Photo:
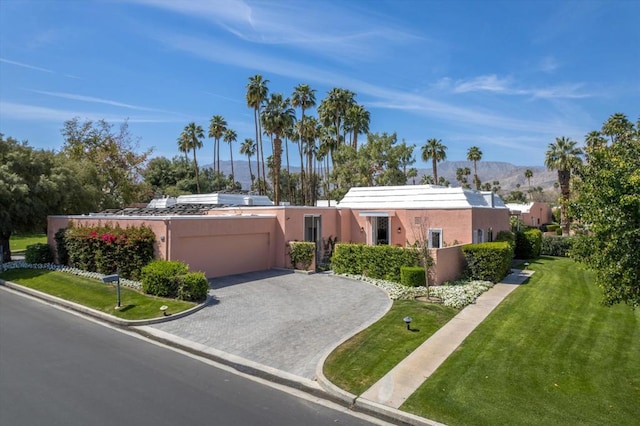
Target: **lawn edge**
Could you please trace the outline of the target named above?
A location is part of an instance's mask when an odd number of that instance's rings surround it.
[[[138,320],[130,320],[122,319],[80,304],[73,302],[36,290],[8,281],[0,279],[0,285],[14,291],[26,294],[48,302],[58,306],[64,307],[113,324],[121,326],[139,326],[156,324],[166,322],[184,317],[196,312],[213,303],[215,301],[209,294],[203,303],[199,304],[192,308],[171,315],[154,318]]]

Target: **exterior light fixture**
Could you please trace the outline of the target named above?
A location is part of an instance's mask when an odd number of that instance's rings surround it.
[[[363,233],[364,233],[364,227],[360,227],[360,232]]]
[[[160,236],[160,238],[161,242],[165,242],[165,238],[166,239],[164,235]]]
[[[403,320],[405,323],[407,327],[407,330],[411,330],[410,326],[411,320],[412,322],[412,317],[408,316],[406,316]]]
[[[164,305],[163,304],[160,308],[161,312],[162,310],[163,316],[168,316],[169,314],[167,312],[168,306]]]
[[[398,227],[397,229],[397,233],[401,233],[401,227]]]

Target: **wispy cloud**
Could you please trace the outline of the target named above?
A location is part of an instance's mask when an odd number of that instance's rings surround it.
[[[174,114],[175,113],[167,111],[146,107],[124,103],[108,99],[100,98],[89,96],[68,93],[60,92],[55,92],[36,90],[30,90],[31,92],[45,95],[59,98],[79,101],[84,102],[101,104],[135,110],[143,111],[158,112]]]
[[[459,94],[474,92],[490,92],[498,94],[524,96],[547,99],[566,98],[575,99],[591,97],[594,95],[583,91],[585,85],[581,83],[574,83],[545,87],[530,88],[520,87],[515,83],[512,78],[500,78],[494,74],[475,77],[465,80],[458,80],[454,82],[449,78],[442,79],[434,86],[439,89],[447,89],[454,93]]]
[[[44,68],[19,62],[6,59],[2,58],[0,58],[0,62],[8,64],[25,68],[43,72],[50,73],[55,73],[53,72],[55,71]]]
[[[185,119],[177,119],[169,117],[137,116],[117,116],[112,114],[106,115],[102,112],[70,110],[44,107],[40,106],[27,104],[0,101],[0,111],[3,117],[7,119],[23,120],[28,121],[34,120],[59,123],[74,117],[81,117],[82,119],[97,120],[104,119],[110,122],[120,122],[127,118],[130,123],[170,123],[183,121]]]
[[[540,71],[547,73],[550,73],[554,71],[559,68],[559,64],[557,60],[552,56],[545,56],[540,62],[539,67]]]

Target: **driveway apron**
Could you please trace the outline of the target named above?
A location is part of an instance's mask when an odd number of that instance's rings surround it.
[[[380,318],[391,307],[391,302],[383,290],[366,283],[328,274],[306,274],[272,270],[212,279],[210,293],[215,299],[214,303],[187,317],[169,322],[153,325],[155,329],[280,370],[305,378],[314,379],[316,367],[324,355],[344,339]]]

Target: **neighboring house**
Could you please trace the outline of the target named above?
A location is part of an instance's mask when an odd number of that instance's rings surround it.
[[[521,220],[523,224],[527,226],[538,227],[544,224],[548,224],[553,221],[551,208],[548,204],[540,202],[531,202],[525,204],[511,203],[507,203],[506,206],[509,210],[511,215],[516,217]]]
[[[492,193],[427,185],[389,187],[352,188],[338,204],[325,207],[291,206],[275,206],[264,196],[228,194],[200,194],[155,200],[145,208],[131,208],[78,216],[50,216],[48,220],[48,244],[55,244],[54,235],[60,228],[67,227],[70,221],[78,225],[90,226],[108,224],[122,227],[148,225],[156,235],[156,258],[185,261],[192,270],[202,270],[209,278],[273,268],[291,268],[287,246],[290,241],[311,241],[316,243],[316,259],[321,262],[325,257],[331,241],[404,246],[419,241],[427,241],[437,265],[433,273],[436,284],[455,277],[461,272],[462,262],[459,244],[492,241],[498,232],[509,229],[509,212],[499,197]]]

